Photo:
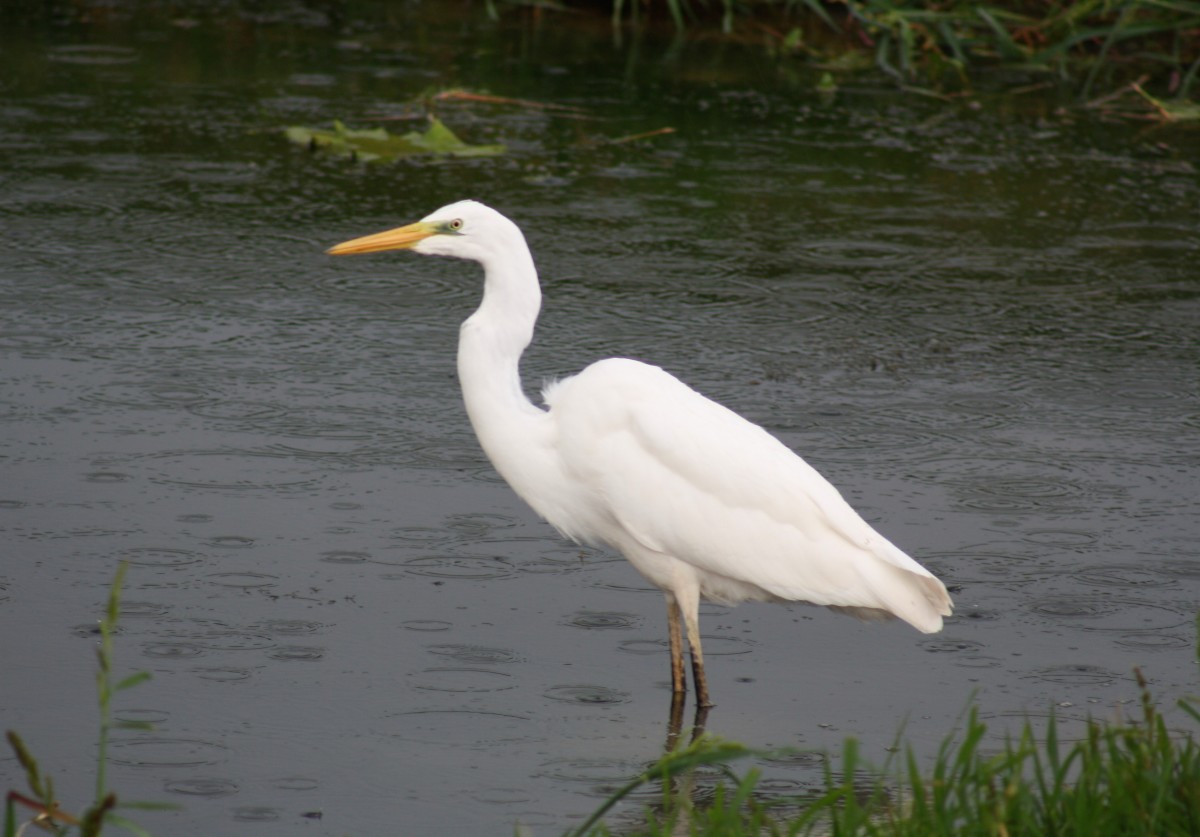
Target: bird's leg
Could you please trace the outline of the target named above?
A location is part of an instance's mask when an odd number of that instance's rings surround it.
[[[685,612],[685,618],[688,641],[690,647],[693,679],[697,702],[697,710],[706,709],[715,705],[710,701],[708,690],[701,645],[698,622],[698,615],[693,611]]]
[[[664,751],[669,754],[677,749],[682,728],[683,718],[686,696],[686,692],[673,692],[672,694],[665,746]]]
[[[676,609],[676,619],[682,615],[690,649],[694,687],[696,695],[698,709],[712,706],[709,696],[704,666],[699,627],[699,613],[700,593],[698,587],[684,586],[673,591],[672,600]],[[682,669],[682,659],[677,662]]]
[[[686,682],[683,663],[681,611],[678,603],[671,593],[666,594],[667,603],[672,686],[673,695],[686,695]]]

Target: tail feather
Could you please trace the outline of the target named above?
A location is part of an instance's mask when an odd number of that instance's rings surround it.
[[[894,565],[874,564],[870,576],[863,580],[876,601],[875,606],[906,622],[923,633],[935,633],[943,629],[943,617],[951,615],[953,604],[945,585],[922,567],[924,575]]]

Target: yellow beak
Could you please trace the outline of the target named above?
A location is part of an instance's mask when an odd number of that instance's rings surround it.
[[[409,249],[419,242],[438,233],[438,229],[435,225],[423,222],[417,222],[402,227],[350,240],[336,245],[328,249],[327,253],[333,255],[359,254],[401,249]]]

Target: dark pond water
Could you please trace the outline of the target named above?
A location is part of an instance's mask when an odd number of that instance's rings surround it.
[[[156,834],[456,834],[559,833],[662,750],[669,698],[663,602],[621,559],[564,544],[497,479],[478,449],[459,403],[453,358],[458,323],[473,309],[481,285],[472,266],[401,255],[331,260],[323,248],[474,195],[523,225],[543,273],[547,308],[525,368],[530,385],[614,353],[652,360],[775,432],[831,478],[864,515],[953,586],[958,611],[941,635],[923,636],[902,625],[864,625],[813,607],[704,608],[715,733],[753,745],[835,748],[850,734],[880,763],[900,728],[923,754],[950,731],[973,695],[998,740],[1024,716],[1056,710],[1072,732],[1086,716],[1119,717],[1137,693],[1131,669],[1141,665],[1164,705],[1196,688],[1193,621],[1200,596],[1200,269],[1200,188],[1196,132],[1122,124],[1030,94],[973,108],[850,83],[829,103],[811,93],[814,77],[753,47],[613,38],[604,21],[550,14],[490,24],[476,6],[427,3],[330,15],[315,4],[257,14],[77,5],[5,13],[0,48],[0,539],[0,724],[22,732],[72,809],[90,793],[95,736],[93,629],[118,562],[130,562],[117,654],[121,671],[151,670],[153,681],[119,697],[118,718],[154,721],[155,732],[118,732],[108,778],[123,797],[176,801],[182,810],[136,817]],[[505,157],[368,166],[310,154],[282,140],[279,127],[420,114],[420,93],[453,85],[581,109],[573,115],[502,104],[441,103],[438,114],[468,141],[507,143]],[[820,783],[820,758],[761,762],[770,791],[800,793]],[[16,761],[2,755],[0,781],[22,786]],[[630,143],[604,141],[667,127],[676,133]],[[634,821],[645,797],[618,815]]]

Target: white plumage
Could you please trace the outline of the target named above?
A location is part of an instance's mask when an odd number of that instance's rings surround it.
[[[544,389],[545,410],[533,404],[523,395],[518,360],[531,340],[542,300],[536,270],[520,229],[503,215],[475,201],[462,201],[442,208],[414,224],[340,244],[329,251],[336,254],[405,249],[478,261],[485,270],[483,302],[462,325],[457,366],[468,413],[481,445],[497,470],[528,504],[569,539],[615,548],[667,596],[674,693],[684,693],[680,616],[686,626],[698,703],[709,705],[699,633],[698,608],[701,597],[729,605],[746,600],[812,602],[867,618],[901,618],[923,632],[937,632],[953,606],[945,587],[935,576],[871,528],[825,478],[765,430],[703,396],[658,367],[624,358],[602,360]]]

